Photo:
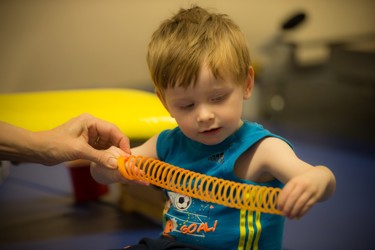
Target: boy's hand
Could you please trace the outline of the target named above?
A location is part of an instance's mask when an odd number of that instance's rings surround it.
[[[302,217],[315,203],[322,199],[326,185],[322,184],[327,183],[325,180],[327,177],[326,173],[319,167],[315,167],[307,172],[291,179],[285,186],[279,196],[278,204],[278,208],[283,212],[285,216],[291,219],[298,218]]]

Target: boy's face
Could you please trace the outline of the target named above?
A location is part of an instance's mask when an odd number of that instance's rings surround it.
[[[220,143],[235,132],[243,124],[241,119],[243,100],[250,97],[253,84],[253,72],[251,67],[249,70],[249,74],[246,82],[246,86],[233,83],[227,80],[220,79],[216,79],[206,67],[203,67],[200,74],[196,85],[191,84],[188,88],[179,87],[167,88],[164,92],[163,97],[159,96],[164,105],[171,115],[175,119],[183,133],[192,140],[208,145],[214,145]]]

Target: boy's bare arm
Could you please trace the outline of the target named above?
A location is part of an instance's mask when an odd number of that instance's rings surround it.
[[[257,166],[264,171],[270,174],[277,179],[286,184],[279,197],[279,209],[283,211],[288,218],[297,218],[302,216],[316,203],[327,199],[332,196],[335,190],[336,182],[333,174],[326,166],[313,166],[305,162],[297,157],[294,152],[288,144],[282,140],[275,138],[265,138],[258,146],[252,164]]]
[[[131,149],[132,155],[136,155],[158,159],[156,148],[157,144],[157,140],[159,135],[156,135],[152,137],[151,138],[141,145],[133,148]]]

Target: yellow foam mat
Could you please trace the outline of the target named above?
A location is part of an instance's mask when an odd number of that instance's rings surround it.
[[[115,124],[131,139],[146,139],[159,132],[165,129],[176,127],[176,122],[168,113],[160,102],[155,94],[145,91],[130,89],[86,89],[84,90],[74,90],[52,91],[0,94],[0,120],[34,131],[38,131],[50,129],[59,125],[74,117],[84,113],[88,113],[100,118],[111,122]]]

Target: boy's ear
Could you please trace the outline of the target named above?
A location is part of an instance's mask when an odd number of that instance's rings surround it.
[[[245,86],[244,93],[244,99],[249,99],[251,95],[254,84],[254,71],[251,65],[248,70]]]

